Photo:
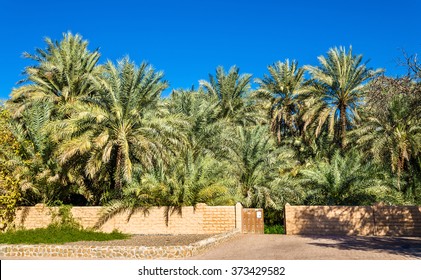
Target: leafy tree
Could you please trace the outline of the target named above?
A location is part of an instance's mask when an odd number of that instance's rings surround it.
[[[401,177],[406,172],[411,172],[408,179],[413,182],[407,187],[414,186],[414,180],[421,178],[420,167],[416,159],[419,158],[421,149],[421,124],[420,120],[421,112],[421,88],[419,84],[414,82],[408,78],[398,78],[380,77],[371,83],[369,93],[367,97],[366,113],[363,118],[362,125],[352,133],[358,147],[363,150],[378,163],[389,165],[391,171],[397,175],[397,183],[398,189],[409,195],[401,186]]]
[[[21,194],[22,192],[19,183],[19,178],[15,172],[15,166],[10,162],[19,157],[20,147],[9,127],[10,117],[10,113],[0,106],[0,231],[4,231],[13,227],[13,221],[15,217],[15,211],[21,199]]]
[[[330,49],[327,54],[327,57],[319,55],[318,59],[321,65],[316,67],[312,66],[305,66],[305,69],[311,74],[313,81],[312,85],[308,87],[308,91],[311,93],[308,101],[308,109],[303,118],[308,126],[309,123],[315,123],[315,135],[318,136],[326,125],[330,136],[333,136],[335,142],[343,149],[346,144],[346,131],[351,128],[353,122],[358,115],[358,108],[361,106],[366,89],[365,83],[383,71],[380,69],[373,70],[367,67],[365,63],[362,63],[362,55],[353,55],[351,46],[348,52],[343,47]]]

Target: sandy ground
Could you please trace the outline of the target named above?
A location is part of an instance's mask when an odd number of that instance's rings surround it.
[[[185,234],[183,235],[134,235],[129,239],[120,240],[104,241],[82,241],[76,242],[66,243],[66,245],[76,245],[99,246],[182,246],[191,244],[201,240],[206,239],[214,235],[211,234]]]

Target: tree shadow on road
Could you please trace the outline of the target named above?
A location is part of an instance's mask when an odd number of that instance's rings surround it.
[[[411,258],[417,258],[421,259],[421,237],[386,237],[364,236],[324,236],[305,236],[314,239],[314,242],[308,243],[311,245],[328,248],[334,248],[342,250],[355,250],[368,251],[382,253],[386,253],[404,256]]]

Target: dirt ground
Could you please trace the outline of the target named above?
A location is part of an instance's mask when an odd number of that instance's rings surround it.
[[[101,241],[80,241],[76,242],[66,243],[66,245],[76,245],[99,246],[157,246],[182,246],[192,244],[201,240],[206,239],[212,236],[212,234],[186,234],[182,235],[133,235],[128,239],[121,240]]]

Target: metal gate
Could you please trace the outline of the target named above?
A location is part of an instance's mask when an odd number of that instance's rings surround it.
[[[246,208],[242,208],[242,233],[259,234],[263,234],[264,232],[264,226],[263,209]]]

